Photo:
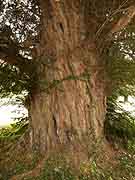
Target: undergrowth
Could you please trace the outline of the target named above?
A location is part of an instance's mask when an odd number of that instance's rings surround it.
[[[135,142],[133,141],[128,141],[127,148],[126,150],[122,151],[121,152],[119,156],[115,157],[114,156],[115,163],[109,162],[109,160],[106,164],[105,162],[100,163],[96,158],[86,163],[82,162],[78,170],[75,170],[72,166],[68,165],[64,159],[60,156],[52,157],[46,160],[45,161],[43,166],[40,172],[37,177],[31,175],[20,178],[17,180],[134,180],[135,178]],[[37,165],[39,161],[38,159],[38,155],[35,155],[31,161],[24,160],[22,159],[21,161],[17,160],[13,167],[8,164],[6,169],[3,169],[3,172],[0,171],[0,180],[8,180],[14,175],[22,174],[29,171],[34,169]],[[102,153],[97,155],[97,157],[102,155]]]
[[[117,155],[117,151],[121,150],[120,154],[114,158],[115,163],[109,162],[105,162],[105,159],[102,158],[104,162],[100,162],[95,158],[91,159],[90,161],[86,163],[82,162],[80,166],[77,171],[68,164],[66,162],[62,157],[52,157],[45,161],[43,166],[40,172],[36,178],[34,175],[23,177],[22,180],[135,180],[135,143],[134,139],[135,135],[135,128],[134,117],[133,117],[125,111],[118,111],[118,107],[116,103],[117,95],[116,98],[112,97],[108,98],[108,106],[106,118],[105,129],[105,133],[106,137],[109,142],[113,147]],[[34,169],[37,165],[40,160],[37,154],[32,157],[25,159],[25,154],[21,153],[22,149],[17,153],[14,149],[10,150],[11,146],[22,136],[28,127],[28,123],[27,119],[14,124],[9,128],[5,128],[0,130],[0,175],[0,180],[8,180],[14,175],[22,174],[29,171]],[[92,149],[95,151],[90,151],[92,157],[102,156],[102,152],[97,152],[97,145]],[[21,180],[20,178],[17,180]]]
[[[34,173],[29,176],[22,176],[24,177],[20,179],[21,175],[18,180],[134,180],[135,178],[135,144],[133,141],[129,141],[127,146],[127,150],[125,151],[121,151],[120,155],[114,158],[115,163],[113,162],[108,161],[107,163],[103,162],[101,163],[98,158],[103,155],[102,154],[97,154],[97,160],[96,158],[87,162],[87,163],[82,162],[80,166],[79,166],[77,170],[70,165],[66,163],[66,160],[61,156],[57,155],[50,158],[44,161],[44,164],[39,174],[35,177]],[[22,174],[24,171],[23,169]]]
[[[135,145],[133,142],[129,142],[128,149],[128,150],[122,153],[116,160],[117,163],[115,165],[110,163],[109,162],[107,166],[104,166],[99,163],[98,164],[96,160],[94,160],[88,163],[82,163],[78,171],[76,171],[62,162],[62,160],[59,161],[55,159],[48,159],[45,163],[44,167],[38,177],[25,177],[21,180],[134,180],[135,178]]]

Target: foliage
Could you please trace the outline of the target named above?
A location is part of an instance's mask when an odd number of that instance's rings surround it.
[[[17,122],[12,124],[11,125],[10,127],[2,128],[0,130],[0,141],[2,142],[4,140],[12,140],[17,139],[22,136],[23,133],[27,130],[28,126],[28,119],[27,117],[25,118],[19,118]]]
[[[24,173],[31,170],[35,168],[35,167],[39,161],[41,157],[38,155],[33,153],[33,156],[31,156],[29,155],[26,159],[26,155],[24,160],[24,155],[22,155],[22,154],[17,152],[17,153],[16,157],[15,157],[10,154],[7,155],[11,157],[7,157],[9,158],[5,157],[8,159],[8,162],[6,162],[5,161],[6,165],[3,163],[4,164],[0,166],[1,170],[0,168],[0,178],[5,180],[9,180],[13,175],[17,175],[23,173]],[[1,151],[2,155],[4,155],[3,151],[2,153]],[[7,167],[7,163],[9,163],[8,165]],[[26,151],[25,153],[27,153]]]
[[[122,30],[124,31],[117,33],[111,45],[108,50],[107,55],[106,62],[107,74],[107,78],[110,83],[108,88],[107,89],[107,90],[110,94],[107,99],[107,109],[105,125],[105,133],[107,138],[110,142],[114,142],[122,145],[126,148],[128,140],[133,140],[135,136],[135,117],[128,111],[123,108],[121,104],[117,101],[120,96],[124,98],[124,100],[123,104],[127,102],[130,95],[133,99],[135,96],[135,70],[134,72],[135,64],[134,48],[135,44],[133,38],[134,40],[134,22],[133,22],[126,28]],[[111,93],[110,93],[110,89],[111,89]]]
[[[125,97],[125,102],[124,100],[123,104],[125,103],[127,98],[130,93],[133,94],[133,92],[129,92],[129,90],[133,91],[132,90],[131,86],[128,90],[128,88],[116,90],[115,90],[112,96],[110,97],[108,97],[107,106],[107,111],[105,125],[105,133],[107,138],[110,142],[119,144],[126,148],[129,140],[134,140],[135,136],[135,117],[130,113],[132,112],[127,111],[119,104],[117,100],[119,96],[121,96]]]
[[[6,0],[8,1],[2,1],[0,4],[0,12],[1,16],[0,25],[0,55],[2,60],[0,62],[0,82],[1,84],[0,89],[0,93],[3,94],[7,95],[11,93],[15,94],[19,94],[23,91],[26,90],[29,92],[31,88],[33,80],[33,74],[35,71],[35,66],[33,65],[32,58],[32,50],[35,46],[38,40],[39,22],[40,24],[39,18],[40,20],[40,11],[37,3],[35,0],[25,1],[17,1],[19,0],[12,1]],[[6,57],[6,62],[3,62],[3,57]],[[15,59],[17,59],[16,63]]]
[[[62,159],[54,159],[52,158],[47,160],[39,176],[35,177],[36,176],[26,176],[21,179],[24,180],[44,180],[48,179],[55,180],[55,179],[62,180],[118,180],[116,179],[123,180],[127,180],[131,179],[131,180],[135,178],[135,160],[134,155],[131,150],[130,148],[128,152],[124,152],[120,155],[118,159],[115,156],[114,159],[117,163],[114,164],[110,162],[107,162],[106,166],[99,163],[95,160],[92,161],[87,163],[82,163],[78,171],[75,171],[74,169],[67,165],[65,163]],[[132,143],[132,146],[134,146],[134,143]],[[131,148],[131,144],[130,142],[130,146]]]
[[[0,128],[0,141],[5,139],[6,140],[17,139],[25,132],[28,127],[28,123],[29,121],[27,115],[27,110],[25,110],[25,100],[27,96],[27,92],[25,91],[18,95],[12,94],[10,92],[10,95],[3,98],[1,98],[1,102],[0,105],[1,107],[5,107],[10,109],[10,107],[13,107],[13,110],[11,111],[13,114],[12,119],[13,117],[14,122],[8,126],[6,127]],[[4,119],[3,120],[4,122]]]
[[[56,180],[54,179],[61,180],[75,180],[75,178],[72,173],[69,167],[63,166],[64,167],[58,166],[54,166],[54,164],[50,162],[46,162],[44,169],[40,177],[40,179],[48,180],[49,179]]]
[[[12,94],[22,94],[22,92],[27,90],[27,92],[30,88],[31,84],[30,82],[33,80],[30,80],[30,78],[27,74],[20,72],[20,70],[16,67],[12,65],[10,65],[6,63],[1,63],[0,66],[0,82],[1,84],[0,89],[0,93],[2,97],[8,97],[11,93],[12,91]]]

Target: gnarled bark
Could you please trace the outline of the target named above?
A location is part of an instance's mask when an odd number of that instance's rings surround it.
[[[85,25],[84,14],[79,11],[78,3],[68,3],[65,1],[61,3],[54,1],[42,1],[42,25],[41,40],[40,45],[37,49],[36,59],[40,64],[37,71],[38,77],[38,87],[32,92],[30,109],[32,132],[31,136],[32,138],[32,144],[42,153],[47,152],[51,150],[55,150],[56,147],[68,145],[68,146],[73,146],[80,141],[83,145],[85,141],[91,141],[90,134],[92,133],[95,139],[103,137],[103,130],[106,107],[105,82],[105,70],[102,59],[99,55],[95,42],[91,38],[87,39],[84,35],[86,30]],[[44,9],[46,6],[47,14]]]
[[[106,108],[104,84],[102,79],[102,75],[101,66],[100,68],[96,65],[91,67],[91,74],[87,74],[87,67],[80,60],[79,62],[79,57],[73,57],[77,59],[74,63],[72,57],[69,62],[72,62],[72,72],[68,64],[68,59],[60,56],[56,63],[56,69],[50,75],[51,78],[54,77],[51,81],[46,87],[44,83],[42,89],[40,89],[33,95],[31,103],[31,116],[32,120],[33,136],[34,144],[38,144],[38,147],[43,151],[49,150],[50,148],[54,147],[58,144],[64,144],[74,142],[75,138],[79,138],[79,140],[82,140],[83,136],[88,136],[91,130],[96,138],[103,136],[103,129],[105,113]],[[90,54],[94,61],[94,56],[91,51]],[[46,72],[44,72],[45,77]]]

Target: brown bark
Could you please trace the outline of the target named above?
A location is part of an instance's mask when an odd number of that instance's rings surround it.
[[[42,28],[40,45],[37,49],[36,59],[39,63],[38,72],[38,87],[32,92],[30,110],[32,131],[31,134],[33,146],[38,149],[41,153],[48,152],[55,149],[57,147],[68,145],[75,146],[73,145],[79,142],[83,147],[85,141],[91,141],[90,134],[92,134],[97,139],[103,137],[103,130],[106,107],[106,102],[104,73],[104,68],[101,57],[100,58],[96,47],[96,43],[91,39],[87,40],[84,36],[85,30],[85,26],[83,14],[78,11],[78,4],[72,3],[67,4],[65,0],[61,5],[60,3],[55,1],[42,1]],[[44,11],[45,6],[48,12]]]
[[[91,70],[91,75],[86,74],[85,75],[86,71],[85,67],[76,55],[75,57],[73,58],[70,58],[70,63],[72,62],[72,72],[69,66],[67,61],[69,60],[67,57],[59,57],[55,64],[57,70],[54,70],[50,76],[55,77],[50,83],[47,87],[43,87],[34,94],[32,98],[31,105],[31,113],[33,132],[33,136],[34,144],[36,144],[40,147],[41,151],[45,151],[50,149],[58,144],[64,144],[74,142],[76,137],[81,141],[83,136],[88,136],[89,133],[92,132],[96,138],[103,136],[103,129],[105,113],[105,96],[104,85],[101,79],[100,79],[102,75],[96,65]],[[95,55],[89,52],[94,61]],[[76,62],[73,62],[74,58],[75,58]],[[45,76],[45,71],[43,76]]]

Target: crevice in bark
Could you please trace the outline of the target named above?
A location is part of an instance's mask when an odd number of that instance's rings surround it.
[[[62,32],[64,33],[64,28],[62,24],[63,23],[59,23],[59,26]]]
[[[53,119],[54,127],[55,134],[58,138],[58,128],[56,119],[53,113],[52,121]]]

